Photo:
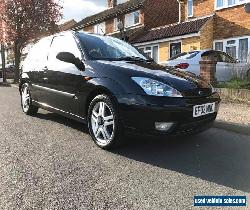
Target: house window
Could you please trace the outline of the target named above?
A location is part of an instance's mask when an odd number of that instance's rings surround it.
[[[193,0],[188,0],[187,3],[187,9],[188,11],[187,10],[188,17],[192,17],[193,15]]]
[[[220,9],[234,6],[246,3],[248,0],[215,0],[216,9]]]
[[[226,42],[226,53],[230,55],[231,57],[236,58],[236,40],[230,40]]]
[[[177,42],[173,43],[170,43],[170,58],[171,58],[181,53],[181,42]]]
[[[250,55],[250,36],[245,36],[247,37],[242,37],[229,39],[217,41],[214,42],[214,49],[216,50],[220,50],[225,52],[232,56],[233,58],[237,59],[242,62],[246,62],[248,58]]]
[[[239,48],[238,50],[239,56],[238,58],[240,61],[247,62],[248,56],[248,52],[250,51],[249,49],[250,47],[248,43],[250,39],[246,38],[242,39],[240,39],[239,42]]]
[[[215,45],[215,50],[222,51],[223,51],[223,42],[216,42]]]
[[[154,59],[155,62],[159,62],[159,46],[157,45],[153,45],[155,46],[150,46],[142,47],[138,48],[140,52],[144,53],[145,54],[149,57],[153,59]]]
[[[94,33],[104,35],[106,32],[106,27],[105,22],[98,24],[94,26]]]
[[[117,0],[117,5],[120,4],[127,2],[127,0]]]
[[[125,15],[125,26],[126,28],[136,25],[140,23],[140,11],[136,11],[132,13],[130,13]]]

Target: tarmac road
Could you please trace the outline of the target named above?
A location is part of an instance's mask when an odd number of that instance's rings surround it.
[[[238,134],[214,128],[193,137],[177,138],[128,137],[127,143],[121,148],[110,152],[104,151],[95,146],[87,132],[86,126],[79,123],[45,111],[40,110],[36,117],[25,116],[20,109],[18,89],[9,87],[0,87],[0,209],[117,209],[193,209],[193,195],[247,195],[249,199],[250,185],[250,136]]]

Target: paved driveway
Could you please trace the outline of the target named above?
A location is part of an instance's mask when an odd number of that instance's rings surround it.
[[[45,111],[40,111],[37,117],[24,116],[19,107],[19,96],[16,88],[0,87],[0,209],[108,209],[191,209],[193,205],[193,195],[249,195],[250,189],[250,137],[217,129],[212,129],[196,136],[188,138],[171,139],[138,137],[129,137],[125,146],[110,153],[97,148],[91,140],[86,130],[86,126],[76,122]]]

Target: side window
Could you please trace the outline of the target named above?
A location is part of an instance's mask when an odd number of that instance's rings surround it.
[[[51,70],[58,71],[56,70],[61,70],[65,69],[66,72],[67,68],[72,68],[73,64],[68,63],[61,61],[56,58],[57,54],[61,52],[69,52],[75,55],[76,57],[81,58],[81,53],[79,49],[73,36],[68,36],[60,35],[62,36],[57,36],[53,38],[53,39],[48,57],[48,68]]]
[[[51,42],[51,38],[46,38],[42,39],[31,48],[29,52],[27,57],[24,62],[24,68],[29,68],[27,69],[33,70],[33,68],[36,68],[38,70],[46,65],[47,60],[50,47]]]

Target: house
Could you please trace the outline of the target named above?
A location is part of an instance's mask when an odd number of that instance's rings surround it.
[[[127,40],[129,41],[134,40],[135,37],[140,37],[140,34],[143,34],[150,29],[165,25],[172,24],[179,21],[179,5],[177,1],[178,0],[114,0],[107,0],[108,8],[104,11],[84,19],[74,26],[74,30],[80,31],[91,32],[99,34],[103,34],[110,35],[122,38],[121,33],[119,29],[124,28]],[[157,54],[159,49],[156,47],[150,49],[150,57],[158,58]]]
[[[224,51],[240,61],[245,62],[250,53],[250,14],[245,11],[244,6],[250,0],[179,0],[179,21],[173,24],[169,24],[164,26],[152,28],[139,36],[135,37],[132,41],[133,44],[150,55],[150,49],[154,48],[158,48],[158,62],[163,63],[170,58],[181,52],[186,52],[194,50],[207,49],[214,49]]]

